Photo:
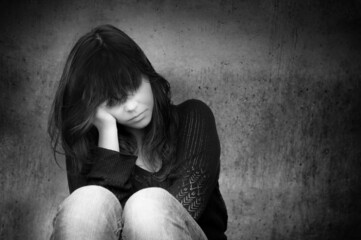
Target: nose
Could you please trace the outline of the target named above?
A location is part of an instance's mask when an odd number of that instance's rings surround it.
[[[137,107],[137,102],[135,100],[129,99],[125,104],[125,109],[127,112],[131,112],[135,110]]]

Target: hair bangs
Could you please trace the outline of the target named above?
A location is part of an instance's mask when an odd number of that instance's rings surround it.
[[[132,94],[138,89],[141,84],[142,78],[142,71],[138,68],[134,66],[130,59],[105,49],[102,49],[92,57],[86,66],[86,70],[82,72],[86,72],[83,96],[83,100],[89,105],[98,105],[106,101],[108,106],[112,106],[116,104],[125,102],[128,96]]]

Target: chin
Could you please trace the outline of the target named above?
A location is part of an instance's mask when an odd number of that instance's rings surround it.
[[[148,126],[150,122],[150,118],[144,118],[144,119],[138,122],[131,126],[129,127],[136,129],[142,129]]]

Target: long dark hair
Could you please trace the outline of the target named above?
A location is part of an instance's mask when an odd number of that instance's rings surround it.
[[[142,150],[149,165],[155,164],[154,159],[160,160],[164,163],[172,161],[175,148],[176,117],[172,110],[171,105],[170,87],[168,81],[156,72],[150,62],[141,49],[131,38],[122,31],[111,25],[103,25],[95,28],[80,38],[72,49],[67,59],[59,84],[51,110],[48,126],[48,132],[50,136],[54,154],[59,153],[58,149],[60,144],[67,158],[72,159],[72,164],[77,172],[84,173],[84,166],[91,162],[89,155],[97,140],[97,131],[92,122],[96,108],[106,100],[110,104],[124,101],[128,95],[137,90],[140,85],[144,74],[149,79],[154,97],[154,105],[151,123],[145,129]],[[133,137],[118,125],[118,131],[121,151],[126,154],[134,154],[137,145]]]

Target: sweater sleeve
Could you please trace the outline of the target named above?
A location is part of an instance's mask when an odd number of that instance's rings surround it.
[[[194,219],[198,220],[206,206],[211,195],[218,182],[220,163],[220,145],[214,117],[212,112],[208,106],[202,102],[197,100],[190,100],[190,106],[185,112],[181,118],[182,124],[179,134],[177,156],[179,162],[181,166],[177,175],[181,176],[175,180],[168,191],[176,197],[190,214],[192,215]]]
[[[75,171],[76,167],[73,165],[74,163],[71,159],[70,157],[66,156],[66,167],[67,173],[68,185],[70,193],[71,193],[77,189],[86,185],[87,185],[85,176],[80,174]]]
[[[95,162],[88,168],[90,169],[86,175],[68,173],[68,180],[70,192],[82,186],[89,185],[97,185],[105,187],[113,193],[118,199],[122,205],[123,205],[133,192],[132,183],[131,185],[130,177],[135,164],[136,157],[131,155],[125,155],[118,152],[98,147],[97,147],[92,150],[91,155]],[[71,163],[67,160],[67,166]]]

